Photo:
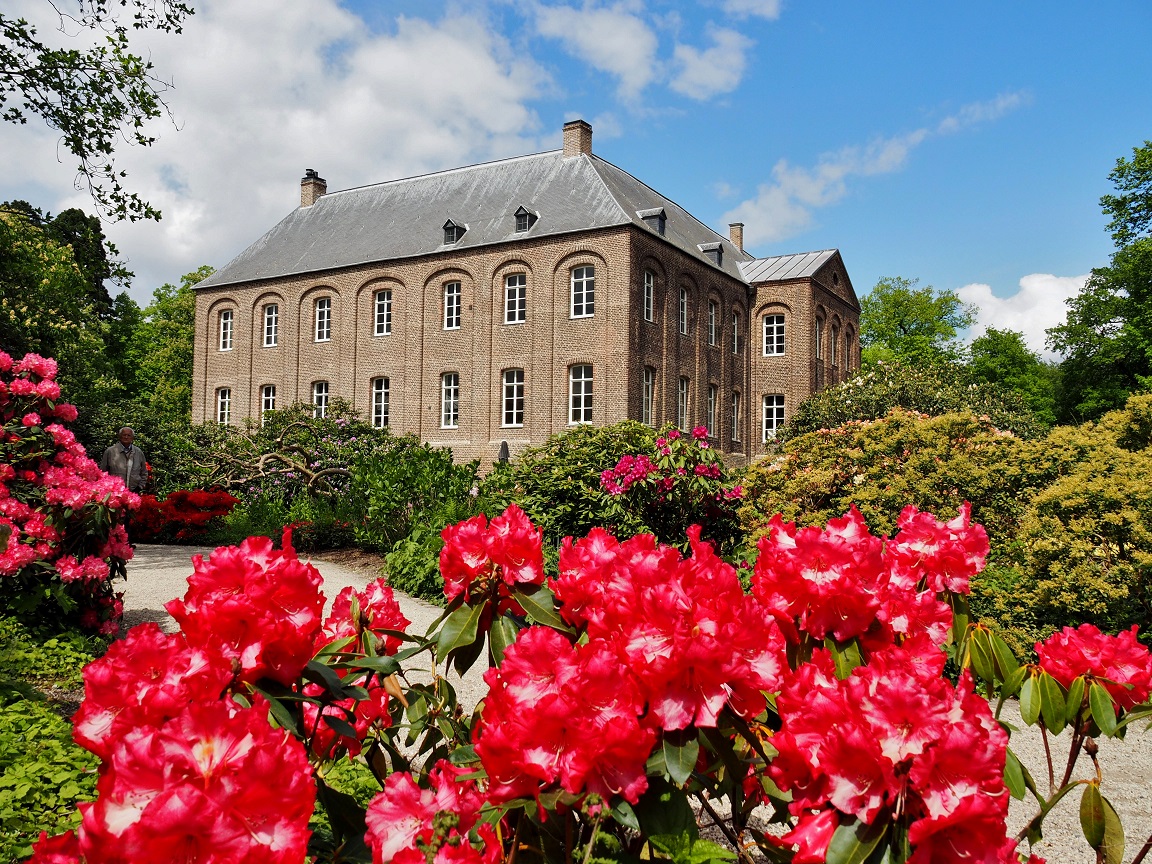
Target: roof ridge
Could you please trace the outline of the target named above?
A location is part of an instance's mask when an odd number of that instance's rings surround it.
[[[446,169],[370,183],[329,192],[317,199],[317,204],[325,198],[352,192],[415,181],[433,177],[454,174],[501,164],[550,156],[562,152],[558,149],[486,161],[469,165]]]

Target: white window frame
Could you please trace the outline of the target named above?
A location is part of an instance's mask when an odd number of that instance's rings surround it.
[[[526,323],[527,317],[526,311],[527,281],[525,273],[516,273],[505,276],[505,297],[504,324],[519,324]]]
[[[816,317],[814,327],[814,341],[815,359],[824,359],[824,347],[823,343],[824,329],[824,323],[822,319]]]
[[[708,435],[711,439],[715,437],[717,414],[718,388],[716,384],[709,384],[708,387],[706,411],[706,427]]]
[[[840,326],[834,323],[831,328],[830,353],[830,363],[835,368],[838,364],[838,345],[840,337]]]
[[[645,321],[650,322],[654,322],[654,285],[655,277],[653,272],[646,269],[643,273],[643,295],[642,302],[643,316]]]
[[[276,347],[278,344],[278,333],[279,315],[278,304],[274,303],[269,303],[264,305],[263,310],[263,347]]]
[[[680,376],[678,380],[677,401],[677,427],[684,431],[688,431],[690,424],[690,379],[686,376]]]
[[[681,287],[679,290],[679,332],[682,335],[688,335],[688,289]]]
[[[219,351],[232,351],[234,342],[234,320],[235,322],[234,310],[228,309],[220,311],[218,317],[219,341]]]
[[[594,373],[593,366],[589,364],[578,364],[570,367],[569,372],[569,425],[578,425],[593,422],[593,395]]]
[[[378,289],[374,294],[374,336],[381,336],[392,335],[392,289]]]
[[[656,371],[654,367],[644,367],[642,381],[641,423],[651,427],[655,427],[655,393]]]
[[[262,386],[261,391],[261,426],[266,425],[267,419],[267,412],[276,410],[276,384],[267,384]]]
[[[313,381],[311,390],[312,396],[313,416],[319,419],[323,419],[326,417],[330,399],[330,389],[329,382],[324,380]]]
[[[525,402],[525,383],[524,370],[519,368],[504,370],[502,377],[502,417],[501,428],[521,428],[524,424]]]
[[[390,404],[390,381],[388,377],[381,376],[371,379],[370,404],[370,414],[373,427],[378,428],[388,427],[390,420],[389,414]]]
[[[591,265],[583,265],[572,268],[570,278],[570,319],[595,317],[595,267]]]
[[[462,283],[458,281],[452,281],[444,284],[443,291],[443,330],[460,330],[462,322]]]
[[[708,304],[708,327],[707,332],[708,346],[717,346],[717,323],[719,310],[717,302],[713,299],[709,299]]]
[[[332,299],[328,297],[317,298],[315,305],[315,318],[314,341],[318,343],[330,341],[332,330]]]
[[[231,388],[224,387],[216,389],[217,403],[216,418],[218,424],[225,425],[230,424]]]
[[[441,380],[441,428],[448,429],[456,429],[459,425],[459,412],[460,388],[459,373],[455,372],[442,373]]]
[[[785,424],[785,398],[783,394],[765,394],[763,398],[762,443],[766,443],[775,439],[778,432]]]
[[[741,393],[738,391],[733,391],[732,396],[732,422],[731,441],[740,442],[741,410]]]
[[[741,353],[741,343],[740,314],[737,310],[732,312],[732,348],[733,354],[738,355]]]
[[[783,356],[786,352],[786,323],[784,314],[774,313],[768,313],[763,316],[763,350],[764,356]]]

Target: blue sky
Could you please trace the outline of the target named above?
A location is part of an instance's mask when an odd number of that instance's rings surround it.
[[[594,124],[594,151],[639,177],[721,231],[732,218],[744,220],[749,251],[763,255],[832,247],[841,249],[857,291],[863,295],[883,275],[899,275],[956,291],[981,307],[980,323],[1025,330],[1035,349],[1089,269],[1105,263],[1112,248],[1098,204],[1115,160],[1152,136],[1152,3],[924,3],[762,0],[576,2],[338,3],[332,0],[203,1],[181,37],[153,36],[147,46],[159,73],[175,83],[168,100],[177,126],[159,122],[155,147],[123,150],[131,181],[166,213],[161,224],[109,227],[138,275],[132,294],[145,301],[154,287],[204,263],[220,266],[292,209],[303,168],[316,167],[334,189],[555,147],[563,121],[579,116]],[[59,165],[51,130],[0,129],[0,149],[12,156],[0,197],[23,197],[51,210],[88,203],[73,187],[69,159]],[[43,17],[44,0],[14,0],[24,14]]]

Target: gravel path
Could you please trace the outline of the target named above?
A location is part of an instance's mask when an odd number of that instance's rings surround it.
[[[1103,774],[1102,793],[1116,806],[1128,834],[1124,861],[1129,863],[1152,832],[1152,735],[1142,723],[1129,730],[1126,741],[1100,740],[1098,758]],[[154,620],[169,632],[176,629],[175,621],[162,609],[165,603],[185,593],[187,576],[192,572],[191,555],[211,553],[208,548],[154,546],[141,544],[128,568],[128,580],[125,591],[125,626]],[[1033,850],[1053,864],[1093,863],[1096,857],[1084,841],[1079,823],[1079,793],[1073,790],[1046,820],[1044,840]],[[1047,789],[1047,768],[1041,738],[1036,730],[1025,728],[1013,736],[1013,749],[1031,772],[1042,792]],[[362,588],[374,575],[362,567],[354,570],[342,565],[317,559],[312,562],[324,577],[324,591],[329,601],[346,585]],[[441,608],[396,592],[403,612],[412,622],[413,632],[423,632],[441,615]],[[463,680],[450,677],[463,705],[473,706],[483,694],[482,669],[478,663]],[[1058,780],[1067,758],[1069,732],[1049,741]],[[1009,817],[1009,831],[1017,832],[1036,811],[1013,800]],[[1015,702],[1006,706],[1002,719],[1014,726],[1022,727]],[[1091,761],[1081,753],[1074,776],[1093,777]]]

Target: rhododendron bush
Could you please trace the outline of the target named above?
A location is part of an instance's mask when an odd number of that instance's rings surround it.
[[[173,542],[190,542],[202,538],[213,521],[227,516],[240,500],[220,489],[204,490],[174,490],[161,499],[153,495],[142,495],[139,508],[133,520],[133,539],[140,542],[154,543]]]
[[[644,534],[621,540],[600,529],[563,543],[556,577],[544,573],[540,530],[514,505],[491,521],[482,515],[444,529],[440,562],[448,604],[441,618],[424,634],[412,633],[390,589],[379,582],[341,592],[325,618],[319,573],[296,558],[287,533],[281,550],[261,537],[198,559],[185,596],[168,604],[180,633],[142,624],[85,671],[86,699],[75,719],[75,739],[101,760],[96,800],[84,805],[77,832],[39,840],[37,862],[239,862],[370,861],[376,864],[678,861],[890,862],[1039,862],[1027,849],[1060,799],[1078,790],[1085,838],[1097,861],[1121,862],[1124,832],[1099,780],[1071,780],[1080,754],[1095,761],[1095,737],[1122,735],[1127,724],[1151,715],[1152,657],[1131,632],[1107,636],[1089,625],[1060,632],[1037,647],[1038,663],[1020,666],[999,635],[968,620],[965,592],[989,551],[984,529],[970,522],[967,504],[948,522],[907,507],[892,538],[872,535],[855,509],[820,530],[775,520],[760,544],[749,591],[694,527],[686,534],[687,555]],[[1066,766],[1038,783],[1011,752],[1008,726],[997,719],[1006,699],[1018,696],[1024,721],[1045,736],[1073,727]],[[328,784],[330,771],[349,758],[368,767],[380,788],[366,808]],[[471,713],[458,703],[445,669],[465,670],[484,661],[487,694]],[[1015,838],[1005,828],[1009,797],[1034,799],[1037,813]],[[307,836],[312,807],[326,811],[334,842]]]
[[[124,514],[138,506],[138,497],[127,490],[122,480],[103,474],[67,426],[78,417],[74,406],[60,401],[56,361],[31,353],[16,361],[0,350],[0,421],[3,425],[0,447],[0,599],[12,611],[58,617],[61,611],[77,618],[82,626],[108,634],[117,633],[122,607],[120,596],[113,590],[113,580],[125,574],[125,562],[133,556],[123,525]]]

